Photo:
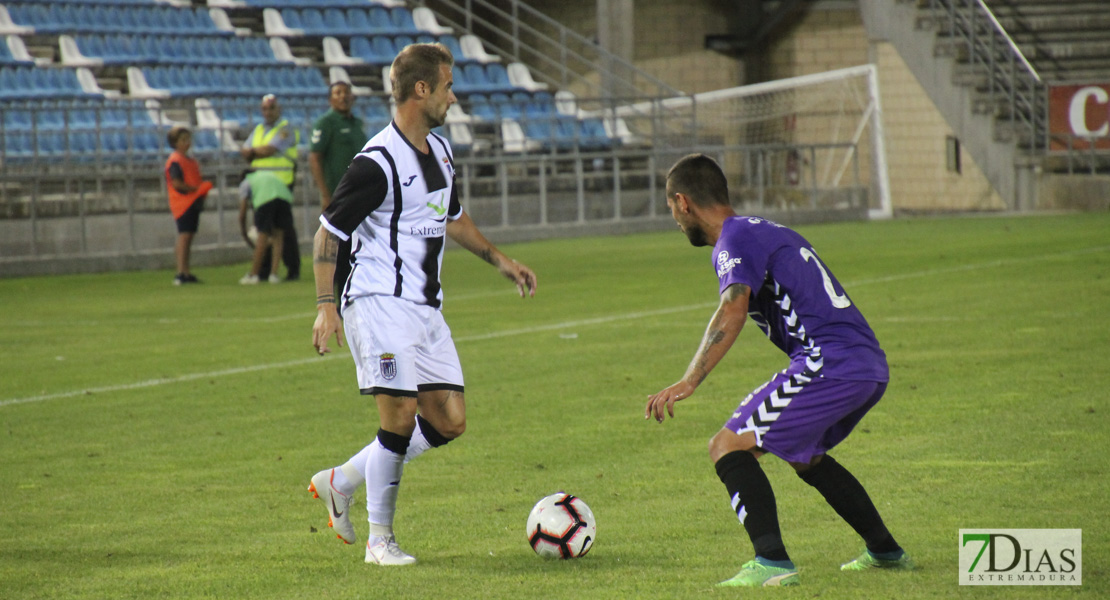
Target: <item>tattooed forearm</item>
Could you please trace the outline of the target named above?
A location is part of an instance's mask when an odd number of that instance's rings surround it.
[[[493,256],[493,252],[491,248],[486,248],[481,250],[476,253],[480,258],[489,264],[496,266]]]
[[[706,334],[704,342],[695,361],[695,367],[693,372],[697,377],[697,384],[700,384],[707,376],[710,369],[708,356],[714,347],[724,341],[726,336],[723,330],[711,328]]]
[[[749,288],[741,284],[729,286],[722,295],[722,302],[713,316],[695,356],[689,366],[685,377],[686,381],[696,386],[701,384],[732,346],[742,328],[747,317],[747,301]]]
[[[338,254],[340,239],[329,231],[322,230],[322,235],[318,233],[316,237],[316,241],[314,245],[314,263],[335,264]]]

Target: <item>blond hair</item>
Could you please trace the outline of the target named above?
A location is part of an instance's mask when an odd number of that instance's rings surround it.
[[[414,93],[415,84],[423,80],[434,92],[440,83],[440,65],[454,66],[454,58],[450,50],[442,43],[418,43],[405,46],[393,61],[390,71],[390,79],[393,97],[398,105],[409,99]]]

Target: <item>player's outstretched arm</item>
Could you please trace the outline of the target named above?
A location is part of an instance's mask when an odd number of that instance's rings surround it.
[[[742,284],[732,284],[721,295],[721,301],[708,326],[698,350],[682,379],[678,382],[649,397],[645,410],[645,420],[653,416],[657,422],[662,423],[664,419],[664,410],[672,419],[674,415],[674,404],[692,395],[696,389],[729,350],[737,338],[747,319],[749,287]]]
[[[334,332],[338,348],[343,346],[343,332],[336,305],[333,283],[340,239],[321,225],[314,238],[313,267],[317,297],[317,315],[313,328],[312,342],[318,353],[322,355],[329,352],[328,341]]]
[[[534,296],[536,291],[537,281],[535,273],[528,267],[514,260],[510,259],[499,250],[480,232],[468,214],[462,213],[461,217],[447,224],[447,234],[458,244],[497,268],[502,275],[514,282],[521,297]]]

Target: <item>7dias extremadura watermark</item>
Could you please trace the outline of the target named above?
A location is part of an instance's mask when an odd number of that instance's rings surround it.
[[[961,529],[959,533],[960,585],[1082,585],[1082,529]]]

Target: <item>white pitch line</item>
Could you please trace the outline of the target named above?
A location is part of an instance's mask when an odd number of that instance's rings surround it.
[[[139,389],[215,377],[220,377],[273,369],[304,365],[345,355],[345,353],[337,353],[322,357],[316,356],[297,360],[235,368],[204,373],[198,373],[88,389],[4,400],[0,401],[0,407],[120,391]],[[633,312],[532,327],[515,329],[461,337],[456,338],[456,342],[473,342],[585,326],[640,319],[716,307],[715,301],[654,310]],[[1110,246],[1101,246],[1033,257],[995,260],[982,263],[949,267],[858,280],[845,284],[847,288],[900,280],[1014,265],[1068,256],[1110,251]]]

